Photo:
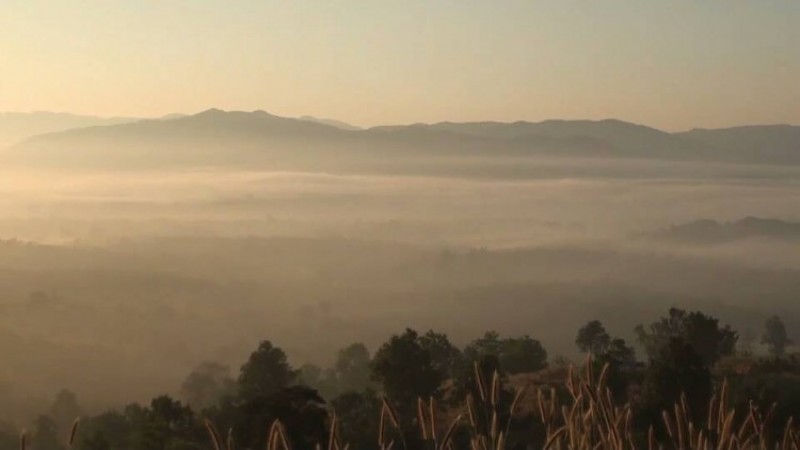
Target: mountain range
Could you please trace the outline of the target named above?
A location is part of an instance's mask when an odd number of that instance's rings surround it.
[[[144,120],[127,118],[103,119],[83,116],[45,115],[29,121],[37,125],[13,127],[22,120],[13,115],[0,115],[0,130],[15,129],[35,135],[7,149],[2,155],[4,163],[10,164],[130,168],[166,165],[195,166],[240,165],[248,167],[289,163],[313,164],[359,162],[397,161],[412,158],[483,158],[545,156],[590,157],[685,161],[710,161],[772,165],[800,165],[800,126],[783,125],[749,126],[721,129],[702,129],[673,133],[618,120],[549,120],[541,122],[490,122],[418,124],[361,129],[341,122],[307,116],[296,118],[281,117],[262,111],[245,112],[211,109],[197,114]]]

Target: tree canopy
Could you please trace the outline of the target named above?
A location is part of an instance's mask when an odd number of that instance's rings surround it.
[[[597,355],[605,353],[611,342],[611,338],[600,321],[594,320],[588,323],[579,329],[575,342],[580,351]]]
[[[516,338],[509,338],[501,339],[498,333],[489,330],[480,338],[474,341],[464,349],[464,355],[469,361],[488,364],[490,360],[495,360],[501,371],[510,374],[533,372],[542,369],[547,366],[547,352],[539,341],[527,335]]]
[[[710,366],[717,362],[721,357],[733,354],[739,336],[727,325],[721,327],[717,319],[697,311],[691,312],[675,308],[671,308],[667,317],[663,317],[646,328],[642,325],[638,325],[635,329],[638,339],[650,359],[657,358],[661,352],[676,337],[686,344],[691,346],[705,364]]]
[[[397,402],[408,405],[415,403],[417,397],[438,397],[445,374],[434,365],[430,350],[423,345],[423,341],[416,331],[407,328],[402,334],[394,335],[377,350],[372,362],[372,370],[373,378],[380,383],[385,394]]]
[[[242,366],[238,381],[240,398],[244,400],[249,399],[268,396],[277,392],[291,383],[296,378],[296,372],[289,366],[285,352],[268,341],[263,341],[255,352],[251,354],[247,362]]]

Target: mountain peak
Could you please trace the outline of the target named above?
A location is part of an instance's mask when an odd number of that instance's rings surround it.
[[[226,114],[226,113],[227,112],[217,108],[210,108],[194,115],[197,116],[218,116]]]

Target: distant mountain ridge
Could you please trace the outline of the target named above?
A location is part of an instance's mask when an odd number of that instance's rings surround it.
[[[658,238],[697,244],[715,244],[753,238],[761,238],[785,240],[800,240],[800,222],[793,222],[776,219],[768,219],[752,217],[747,217],[733,222],[720,222],[709,219],[702,219],[679,225],[674,225],[655,234]]]
[[[767,154],[776,159],[795,159],[800,151],[800,126],[782,125],[745,126],[719,129],[697,129],[675,134],[683,138],[703,143],[703,144],[720,151],[737,152],[748,152],[759,151]]]
[[[627,156],[653,156],[672,157],[665,150],[691,150],[695,145],[671,134],[652,128],[615,119],[595,120],[548,120],[540,122],[530,122],[520,121],[511,123],[491,122],[456,123],[444,122],[427,126],[435,130],[442,130],[479,137],[507,140],[522,145],[549,140],[553,142],[568,142],[588,144],[595,144],[603,150],[614,149],[614,153]]]
[[[113,125],[131,122],[140,119],[127,117],[115,117],[107,118],[66,113],[44,112],[20,113],[5,112],[0,114],[0,148],[8,146],[35,135],[91,126],[106,125]]]
[[[434,156],[439,157],[522,157],[538,155],[555,156],[654,159],[792,165],[800,165],[800,127],[787,125],[743,127],[670,133],[646,126],[613,119],[595,121],[585,120],[549,120],[541,122],[489,122],[417,124],[360,129],[341,122],[310,117],[291,118],[274,115],[261,110],[250,112],[211,109],[197,114],[166,119],[137,120],[119,124],[96,124],[92,126],[37,135],[16,146],[6,154],[8,160],[39,164],[51,159],[56,164],[71,163],[108,167],[165,162],[183,165],[214,165],[221,164],[254,165],[300,158],[312,163],[314,158],[338,155],[343,157],[368,159]],[[157,152],[154,148],[161,144],[170,146],[168,151]]]

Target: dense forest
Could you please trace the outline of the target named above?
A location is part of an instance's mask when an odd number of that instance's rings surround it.
[[[182,381],[179,398],[160,394],[147,403],[133,403],[121,408],[87,415],[75,394],[65,388],[57,393],[50,408],[37,416],[26,432],[5,424],[0,439],[3,450],[16,448],[22,432],[23,444],[37,450],[160,450],[280,448],[387,448],[623,448],[646,447],[656,442],[679,448],[741,448],[757,444],[763,448],[797,448],[798,430],[794,425],[800,418],[800,361],[782,319],[776,315],[766,320],[759,340],[741,337],[735,329],[702,312],[670,308],[664,316],[635,327],[636,341],[631,343],[610,334],[599,320],[590,321],[575,331],[574,346],[585,356],[576,361],[550,356],[540,341],[529,335],[503,336],[491,330],[459,349],[445,334],[431,330],[421,333],[409,328],[392,336],[373,352],[360,342],[342,348],[329,368],[310,364],[292,368],[284,351],[270,340],[263,340],[235,374],[228,366],[211,361],[199,365]]]

